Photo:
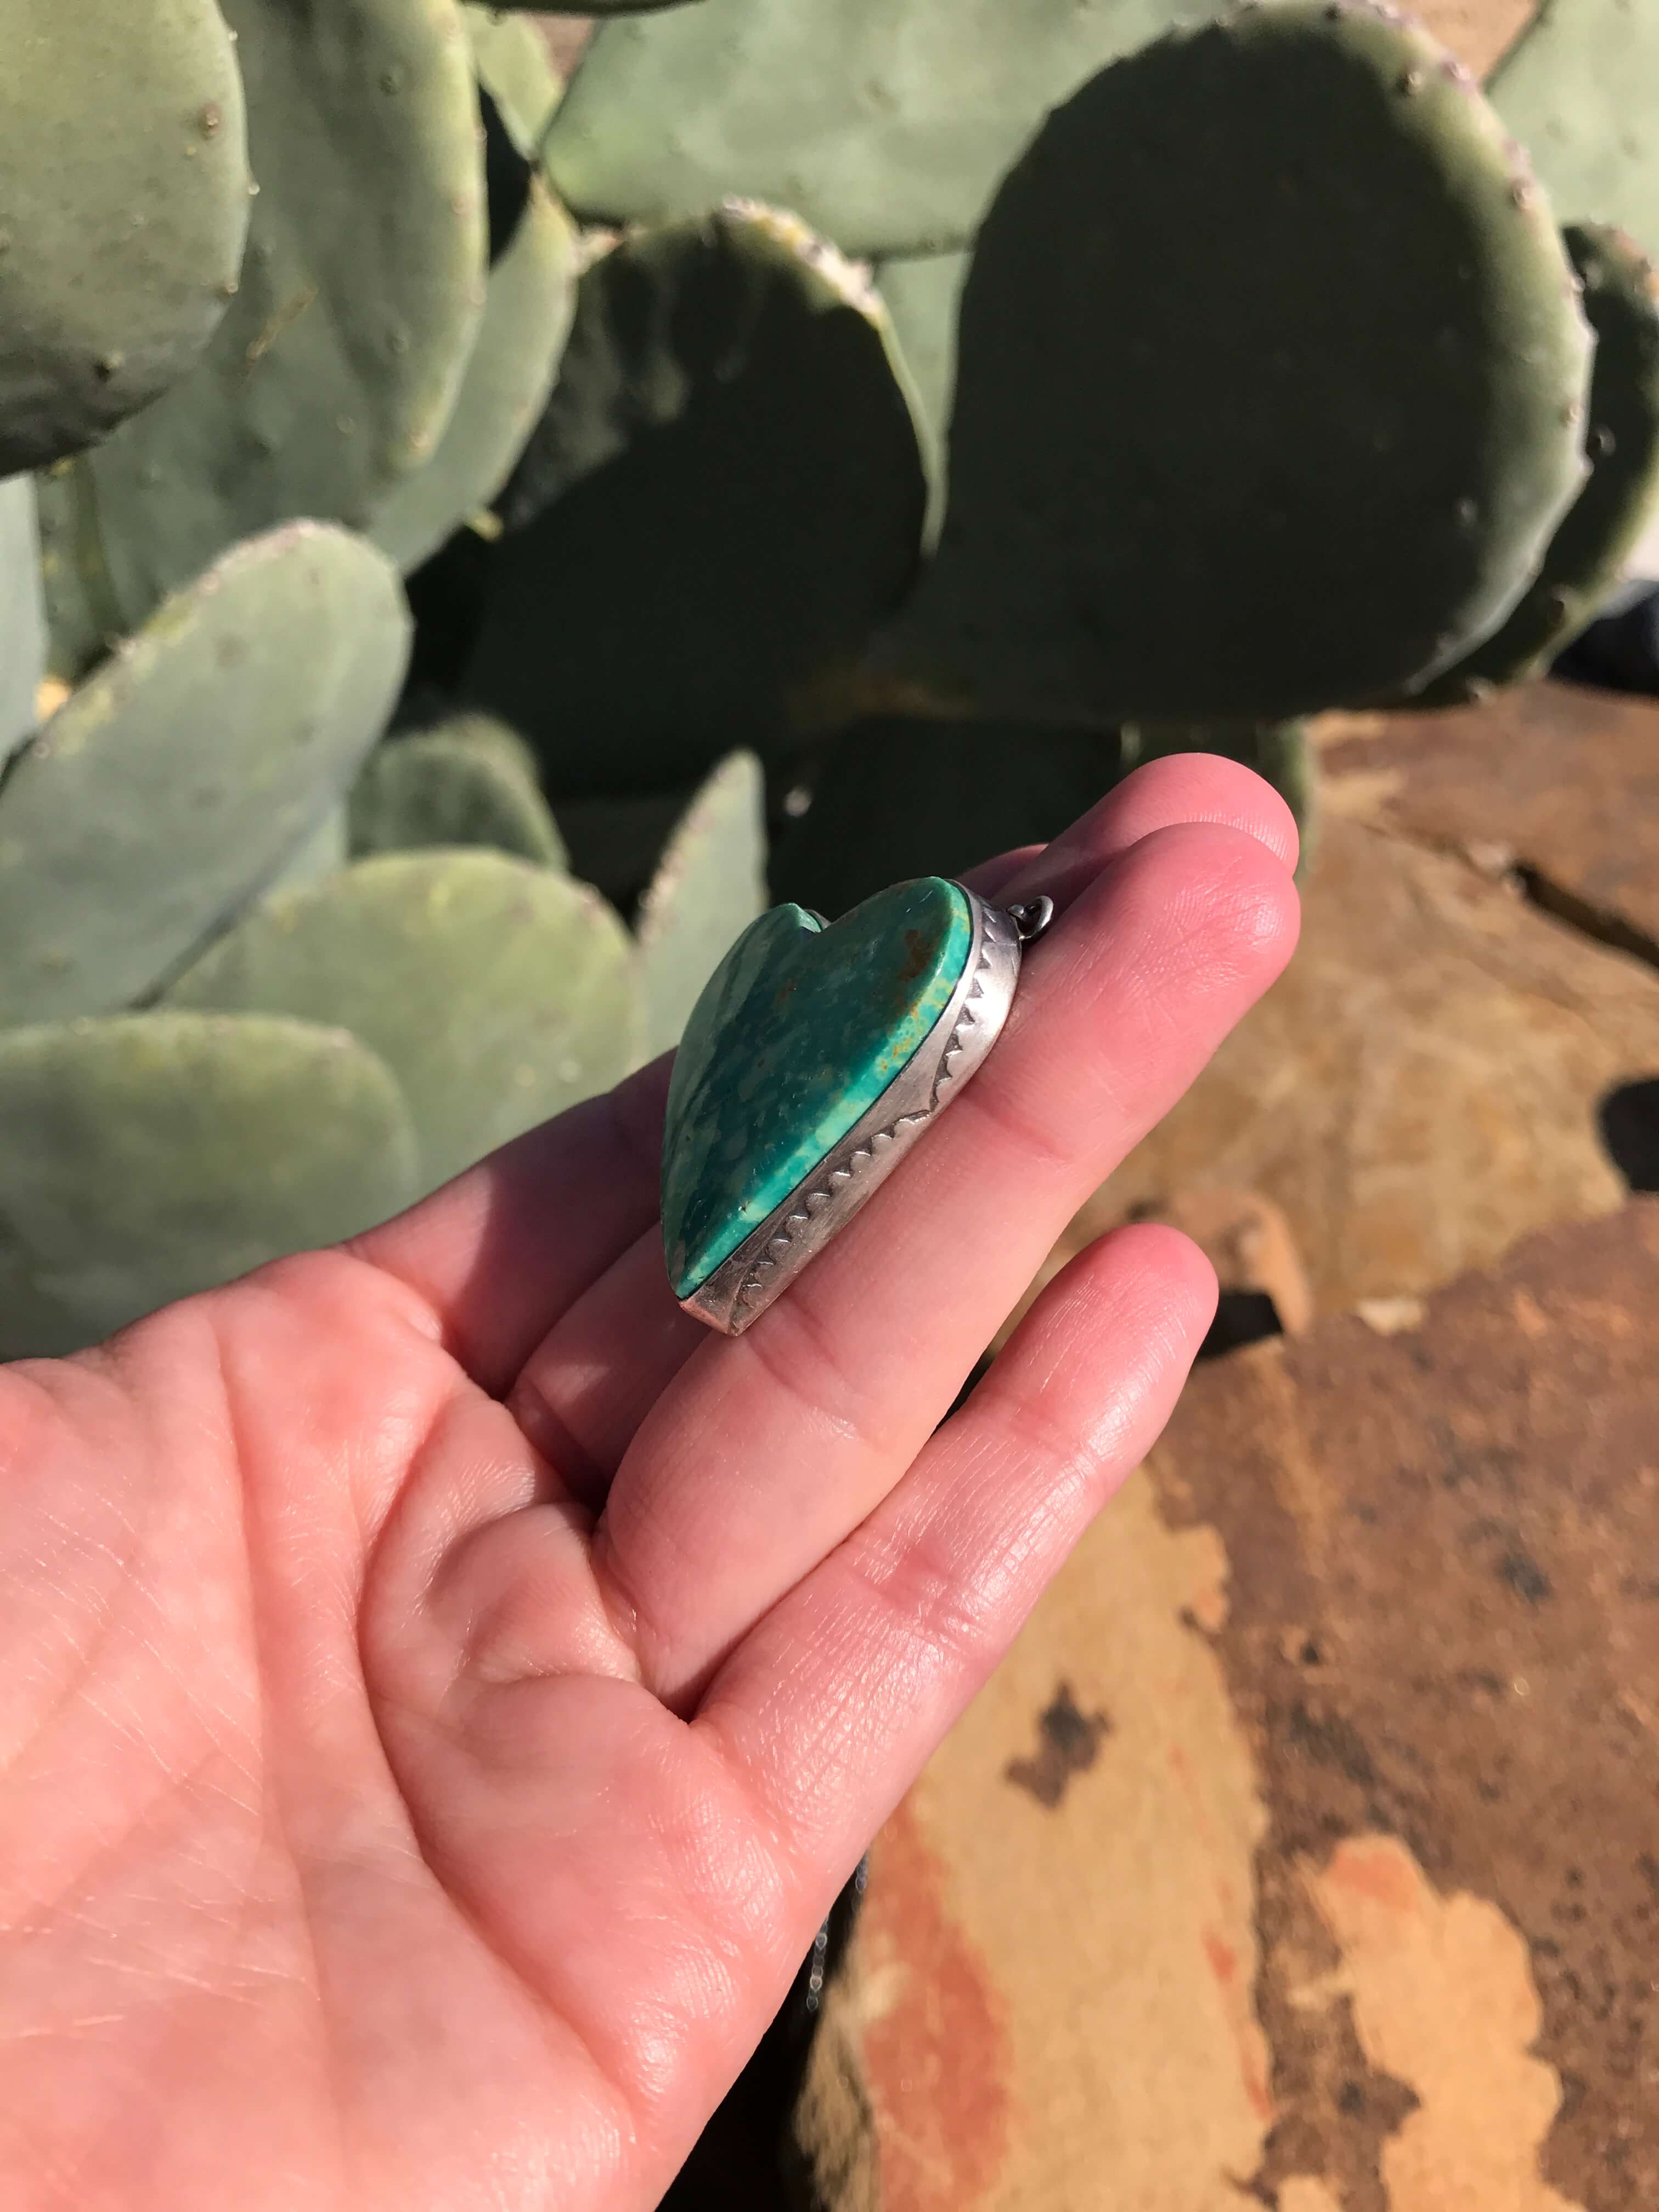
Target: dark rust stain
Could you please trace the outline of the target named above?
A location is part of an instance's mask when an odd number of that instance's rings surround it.
[[[1412,1338],[1385,1338],[1345,1317],[1196,1374],[1151,1466],[1167,1521],[1216,1528],[1230,1557],[1229,1615],[1213,1643],[1255,1752],[1271,1825],[1257,1856],[1258,2014],[1270,2045],[1275,2121],[1250,2192],[1270,2205],[1291,2176],[1316,2172],[1347,2212],[1388,2212],[1381,2154],[1416,2101],[1410,2088],[1369,2065],[1344,1996],[1310,2008],[1306,1994],[1340,1965],[1304,1879],[1346,1836],[1396,1835],[1442,1894],[1462,1890],[1494,1903],[1526,1940],[1544,2021],[1536,2054],[1559,2075],[1563,2100],[1538,2159],[1544,2179],[1588,2212],[1638,2212],[1659,2203],[1659,1820],[1653,1797],[1659,1655],[1641,1563],[1659,1555],[1659,1363],[1652,1356],[1659,1291],[1659,1201],[1640,1198],[1619,1216],[1528,1239],[1499,1267],[1438,1292]]]
[[[1103,1711],[1087,1716],[1077,1706],[1070,1684],[1060,1681],[1050,1703],[1037,1717],[1038,1748],[1033,1757],[1013,1759],[1004,1769],[1005,1778],[1051,1810],[1060,1806],[1073,1778],[1091,1767],[1097,1760],[1101,1742],[1110,1731],[1111,1721]]]
[[[938,939],[933,932],[913,927],[902,933],[907,957],[898,970],[899,980],[906,984],[914,983],[927,974],[937,955]]]
[[[1550,1578],[1526,1551],[1517,1548],[1504,1555],[1498,1571],[1501,1577],[1518,1595],[1529,1604],[1540,1604],[1553,1594]]]

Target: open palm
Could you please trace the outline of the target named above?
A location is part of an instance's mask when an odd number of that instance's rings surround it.
[[[655,1218],[664,1066],[530,1135],[381,1231],[166,1310],[93,1354],[0,1372],[0,2198],[9,2209],[365,2207],[642,2212],[655,2203],[771,2016],[833,1893],[1101,1504],[1157,1432],[1211,1314],[1214,1280],[1172,1231],[1133,1228],[1091,1249],[1051,1285],[963,1413],[938,1427],[983,1347],[1077,1206],[1174,1098],[1288,955],[1296,931],[1290,817],[1267,786],[1225,763],[1191,756],[1146,769],[1044,854],[1011,856],[975,878],[993,896],[1054,893],[1061,917],[1030,957],[1007,1032],[976,1081],[844,1236],[744,1339],[718,1340],[677,1310],[665,1281]]]

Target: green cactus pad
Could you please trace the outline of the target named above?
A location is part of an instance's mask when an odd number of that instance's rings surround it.
[[[961,292],[972,257],[966,250],[944,253],[897,258],[883,263],[877,270],[878,288],[891,318],[896,343],[915,396],[918,433],[927,467],[930,493],[926,540],[930,553],[936,546],[947,497],[947,432],[953,405],[957,368],[957,334]]]
[[[334,801],[319,823],[302,837],[266,887],[264,896],[276,896],[290,890],[308,889],[339,872],[350,859],[348,803],[342,799]]]
[[[769,870],[772,896],[837,916],[892,882],[934,874],[953,878],[1010,848],[1050,841],[1106,793],[1121,773],[1122,750],[1117,732],[1057,730],[1023,722],[976,722],[882,715],[854,723],[829,745],[811,782],[811,805],[776,842]]]
[[[331,0],[327,6],[295,6],[290,0],[224,0],[247,88],[251,155],[259,186],[238,297],[192,374],[82,464],[91,474],[105,561],[127,627],[143,620],[162,595],[199,572],[228,545],[294,515],[335,519],[363,529],[396,486],[432,457],[450,417],[483,307],[486,229],[477,97],[468,44],[454,0]]]
[[[790,218],[733,204],[712,217],[631,237],[598,260],[581,277],[575,321],[552,401],[501,502],[508,533],[493,550],[485,617],[461,688],[532,738],[553,802],[615,789],[683,787],[738,744],[760,744],[781,725],[787,694],[821,665],[853,654],[907,592],[918,563],[927,489],[908,401],[894,362],[885,313],[862,275]],[[556,681],[548,659],[549,632],[557,629]]]
[[[115,599],[104,558],[102,539],[94,506],[91,480],[82,461],[63,461],[35,478],[40,544],[40,561],[47,628],[48,674],[72,686],[119,642],[127,628]]]
[[[1592,474],[1548,544],[1540,569],[1498,631],[1418,694],[1413,703],[1434,707],[1479,698],[1496,684],[1540,676],[1593,617],[1616,583],[1659,499],[1659,308],[1652,267],[1628,238],[1601,226],[1571,226],[1564,237],[1583,285],[1583,307],[1597,339],[1589,392],[1586,444]]]
[[[360,1232],[406,1205],[416,1193],[415,1143],[408,1112],[389,1070],[370,1051],[342,1031],[288,1020],[160,1012],[23,1028],[0,1037],[0,1357],[60,1354],[86,1346],[160,1305],[227,1281],[269,1260]]]
[[[519,154],[528,160],[534,156],[563,89],[552,67],[547,47],[533,26],[496,7],[469,3],[461,8],[478,78],[489,94]]]
[[[641,1057],[650,1059],[678,1044],[684,1024],[708,979],[735,941],[767,906],[763,776],[755,756],[739,752],[723,763],[707,781],[672,836],[641,907],[637,927],[638,958],[644,1006],[645,1034]]]
[[[430,1189],[530,1127],[606,1087],[635,1062],[640,1029],[631,945],[619,921],[592,890],[554,872],[498,854],[475,850],[390,854],[360,861],[325,885],[272,902],[250,915],[172,988],[167,1001],[177,1007],[281,1013],[348,1028],[390,1065],[410,1106],[419,1141],[421,1187]]]
[[[1534,19],[1490,77],[1488,95],[1506,127],[1524,146],[1562,221],[1614,223],[1646,245],[1659,246],[1659,15],[1650,0],[1545,0]]]
[[[46,670],[46,633],[33,483],[27,475],[0,482],[0,765],[34,731],[39,688]]]
[[[430,848],[486,847],[562,870],[568,862],[563,842],[539,792],[532,768],[520,764],[512,753],[490,741],[442,728],[394,738],[370,755],[350,795],[350,847],[354,856]]]
[[[234,290],[248,220],[248,167],[242,90],[233,44],[215,0],[144,0],[144,4],[69,5],[67,0],[21,0],[7,12],[0,102],[0,477],[44,465],[89,445],[174,383],[209,343]]]
[[[1519,596],[1584,477],[1580,434],[1591,346],[1570,264],[1542,196],[1471,79],[1426,33],[1370,6],[1285,0],[1160,41],[1106,70],[1054,115],[1004,184],[982,228],[963,297],[949,503],[939,551],[894,656],[909,673],[991,711],[1096,724],[1145,717],[1277,719],[1425,681],[1495,629]]]
[[[371,535],[406,573],[422,563],[501,490],[550,398],[574,310],[577,243],[574,228],[537,177],[531,177],[525,205],[509,244],[490,269],[484,315],[453,411],[432,460],[403,482],[377,514]]]
[[[15,764],[0,795],[0,1024],[32,1022],[117,1010],[149,990],[274,874],[333,794],[341,793],[382,726],[398,690],[407,650],[408,621],[395,574],[376,550],[331,526],[297,522],[237,549],[174,599],[59,709]]]
[[[407,734],[441,736],[489,755],[501,767],[537,789],[538,765],[534,750],[510,726],[486,714],[472,710],[441,714],[436,720],[412,723]]]
[[[881,263],[876,271],[878,289],[890,315],[896,343],[911,376],[931,441],[941,449],[952,409],[956,380],[957,327],[962,290],[972,256],[965,251],[896,258]]]
[[[685,4],[687,0],[592,0],[592,5],[585,3],[574,19],[579,22],[584,18],[604,18],[607,16],[642,15]],[[544,9],[539,0],[498,0],[499,12],[509,15],[516,11],[562,20],[574,11]]]
[[[1165,0],[868,0],[854,9],[817,0],[698,0],[698,4],[647,21],[604,24],[584,53],[544,142],[553,182],[580,216],[595,222],[659,221],[695,214],[732,191],[793,208],[851,253],[875,256],[960,246],[970,238],[999,178],[1050,109],[1096,70],[1166,29],[1177,11]]]

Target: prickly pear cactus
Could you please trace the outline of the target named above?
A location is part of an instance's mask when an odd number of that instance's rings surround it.
[[[0,483],[0,767],[35,726],[38,690],[46,671],[46,637],[34,490],[32,480],[25,475]]]
[[[235,293],[250,206],[243,94],[234,46],[216,0],[162,0],[90,8],[64,0],[14,0],[5,16],[0,105],[0,477],[45,465],[88,445],[163,392],[202,353]]]
[[[422,1188],[431,1189],[512,1137],[616,1080],[636,1059],[640,1029],[631,944],[620,924],[592,890],[561,874],[498,853],[474,850],[389,854],[361,860],[317,888],[270,901],[248,915],[171,988],[164,1002],[173,1009],[279,1014],[345,1029],[380,1054],[396,1076],[415,1119]]]
[[[167,395],[76,466],[89,473],[104,563],[124,628],[133,626],[229,545],[292,516],[315,516],[367,527],[382,501],[432,457],[451,415],[484,305],[485,209],[475,79],[456,0],[338,0],[301,9],[284,0],[223,0],[246,89],[251,156],[258,188],[238,292],[204,358]]]
[[[310,831],[291,850],[289,856],[264,890],[264,896],[271,897],[290,890],[308,889],[344,868],[350,856],[348,800],[336,799]]]
[[[704,986],[737,938],[766,907],[763,780],[760,764],[754,756],[739,752],[721,764],[707,781],[672,836],[641,906],[637,926],[637,955],[643,1000],[644,1037],[641,1057],[647,1059],[674,1048]]]
[[[1472,82],[1429,35],[1373,7],[1289,0],[1164,39],[1104,71],[1054,114],[1002,185],[979,235],[963,296],[947,513],[940,547],[896,648],[901,665],[990,709],[1058,720],[1284,716],[1425,682],[1495,628],[1514,604],[1583,478],[1583,422],[1591,344],[1567,258],[1541,192]],[[1133,222],[1100,215],[1133,204]]]
[[[287,1019],[155,1012],[15,1029],[0,1036],[0,1356],[15,1358],[76,1351],[168,1301],[215,1285],[275,1257],[336,1240],[399,1210],[416,1192],[416,1145],[408,1112],[391,1071],[368,1048],[341,1030]]]
[[[955,398],[957,337],[961,292],[972,257],[966,249],[944,253],[894,258],[878,265],[878,289],[890,317],[900,356],[908,371],[917,401],[918,421],[933,495],[930,513],[935,531],[943,511],[946,434]]]
[[[856,653],[910,586],[920,557],[927,488],[909,400],[892,351],[885,313],[865,276],[788,217],[734,203],[715,215],[625,238],[586,270],[558,387],[498,507],[508,530],[494,553],[482,626],[461,688],[535,743],[553,800],[605,790],[623,758],[628,784],[681,787],[744,738],[762,744],[781,726],[789,690],[823,662]],[[558,682],[548,682],[547,623],[556,610]]]
[[[514,734],[482,717],[460,717],[452,724],[399,737],[380,747],[365,764],[350,794],[349,817],[349,846],[354,857],[434,847],[483,846],[562,870],[568,861],[563,841],[539,791],[532,757],[520,753]]]
[[[1558,653],[1592,620],[1613,588],[1659,502],[1659,301],[1652,265],[1624,234],[1601,225],[1572,225],[1563,234],[1583,287],[1583,309],[1597,340],[1589,396],[1585,443],[1591,474],[1547,547],[1541,565],[1516,605],[1497,631],[1417,696],[1425,708],[1480,698],[1497,685],[1542,675]]]
[[[510,239],[490,269],[483,317],[452,414],[430,461],[404,480],[378,510],[370,533],[403,569],[414,569],[440,548],[459,523],[483,511],[502,488],[551,393],[574,309],[577,242],[571,223],[537,177],[527,179],[524,207]]]
[[[527,160],[534,155],[561,96],[562,87],[551,66],[546,46],[533,27],[512,12],[467,0],[462,14],[479,83],[493,103],[518,154]]]
[[[399,684],[408,646],[407,617],[394,573],[373,547],[332,526],[296,522],[236,549],[174,599],[64,704],[16,762],[0,794],[0,1021],[21,1024],[118,1009],[149,991],[272,876],[346,786],[383,726]]]
[[[668,15],[605,24],[587,47],[546,137],[552,180],[579,215],[594,222],[655,222],[695,215],[732,192],[792,209],[852,254],[873,255],[935,251],[967,243],[1001,173],[1049,109],[1102,65],[1162,33],[1178,15],[1168,0],[881,0],[878,5],[799,4],[799,0],[698,0]]]
[[[1652,163],[1630,85],[1650,31],[1616,0],[1553,0],[1497,79],[1504,118],[1528,116],[1555,211],[1474,86],[1426,34],[1375,6],[1293,0],[1178,30],[1170,0],[697,0],[670,15],[611,6],[562,97],[529,11],[410,0],[147,0],[66,27],[64,0],[26,0],[0,104],[0,468],[50,464],[0,491],[0,1351],[68,1349],[165,1298],[387,1212],[672,1042],[718,957],[771,890],[836,912],[887,883],[1050,836],[1152,752],[1206,747],[1250,762],[1314,827],[1317,782],[1300,711],[1529,665],[1601,590],[1649,495],[1659,441],[1654,313],[1634,249],[1589,227],[1568,234],[1600,345],[1595,362],[1557,222],[1636,216]],[[82,149],[66,183],[45,161],[63,143]],[[1587,88],[1584,29],[1606,30]]]
[[[1659,13],[1645,0],[1544,0],[1536,17],[1491,76],[1489,96],[1506,127],[1525,145],[1562,221],[1617,225],[1644,241],[1659,240],[1659,116],[1653,93],[1659,82]]]

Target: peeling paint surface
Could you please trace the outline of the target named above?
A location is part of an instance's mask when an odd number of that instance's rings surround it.
[[[883,2212],[1242,2212],[1234,2180],[1256,2167],[1270,2111],[1267,2050],[1250,2002],[1258,1965],[1252,1921],[1252,1859],[1265,1824],[1250,1754],[1213,1652],[1190,1621],[1225,1616],[1226,1564],[1212,1531],[1169,1532],[1139,1475],[1103,1515],[1042,1604],[1014,1650],[933,1761],[876,1850],[860,1942],[869,2087],[881,2144]],[[1052,1806],[1007,1776],[1008,1764],[1030,1758],[1059,1679],[1079,1714],[1112,1717]],[[957,1996],[931,1966],[946,1928],[975,1966],[971,1987],[953,1966]],[[995,2160],[984,2157],[978,2115],[999,2102],[1006,2118]]]
[[[1464,1892],[1442,1898],[1397,1838],[1374,1834],[1342,1841],[1322,1871],[1307,1876],[1318,1911],[1342,1953],[1341,1971],[1362,2047],[1376,2068],[1406,2082],[1419,2101],[1383,2148],[1382,2166],[1391,2212],[1581,2212],[1582,2206],[1551,2188],[1538,2174],[1538,2154],[1561,2102],[1561,2084],[1554,2069],[1530,2053],[1543,2021],[1525,1940],[1495,1905]]]
[[[1148,1464],[1105,1511],[877,1846],[860,1959],[866,2073],[886,2212],[1609,2212],[1659,2205],[1659,1200],[1634,1200],[1618,1215],[1531,1237],[1496,1267],[1425,1296],[1409,1328],[1340,1316],[1200,1368]],[[1044,1759],[1064,1786],[1034,1791],[1009,1765]]]

